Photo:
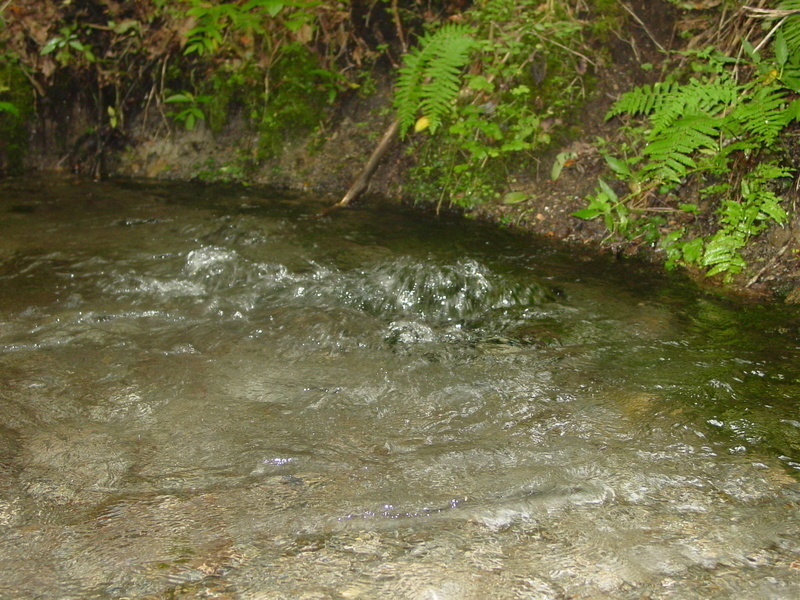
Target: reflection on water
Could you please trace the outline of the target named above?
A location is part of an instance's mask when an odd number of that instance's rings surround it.
[[[683,284],[661,280],[635,264],[618,265],[570,249],[519,239],[472,224],[423,219],[387,207],[355,209],[316,219],[325,201],[250,190],[130,182],[97,184],[23,179],[2,183],[0,240],[0,598],[482,599],[643,598],[800,598],[800,453],[798,317],[765,307],[741,307],[691,293]]]

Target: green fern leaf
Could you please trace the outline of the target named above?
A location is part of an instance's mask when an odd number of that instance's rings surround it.
[[[695,123],[694,128],[699,127],[704,120],[711,124],[712,118],[722,113],[736,103],[740,88],[731,80],[727,78],[720,78],[713,81],[703,82],[693,79],[687,84],[676,89],[666,98],[662,102],[657,112],[651,116],[651,121],[653,126],[651,135],[656,136],[674,127],[677,121],[687,115],[694,114],[700,117]]]
[[[656,83],[652,86],[648,85],[641,86],[623,94],[612,107],[605,117],[606,121],[615,116],[623,114],[648,116],[660,108],[664,103],[680,86],[675,82]]]
[[[405,56],[404,66],[399,69],[397,82],[394,94],[394,102],[403,131],[407,130],[415,121],[417,111],[422,98],[422,81],[425,73],[420,66],[422,57],[420,52],[411,52]]]
[[[661,105],[655,113],[650,118],[652,128],[649,135],[651,138],[660,136],[663,132],[668,132],[674,122],[680,118],[686,112],[687,106],[687,96],[683,93],[678,92],[667,97],[661,101]]]
[[[698,165],[693,157],[697,153],[703,151],[714,153],[718,151],[719,130],[714,120],[704,115],[695,114],[681,118],[673,122],[671,127],[662,131],[658,135],[650,136],[651,140],[642,153],[651,160],[640,173],[655,181],[677,183],[691,171],[697,169]]]
[[[712,115],[718,115],[737,102],[742,89],[728,73],[722,74],[711,80],[700,81],[694,78],[683,88],[688,97],[687,105],[705,114]]]
[[[700,264],[711,268],[705,275],[710,277],[721,273],[734,274],[742,271],[746,264],[739,251],[745,244],[745,240],[741,236],[725,231],[720,231],[711,238],[705,248]]]
[[[657,160],[647,164],[641,169],[640,174],[645,179],[663,183],[667,183],[678,184],[688,173],[697,169],[697,165],[693,158],[684,154],[675,154],[677,155],[667,157],[663,160]]]
[[[734,135],[741,135],[742,131],[755,136],[766,146],[770,146],[774,143],[778,136],[795,116],[795,112],[786,109],[786,95],[783,90],[773,87],[759,87],[744,101],[739,103],[730,115],[728,121]]]
[[[407,54],[404,58],[404,64],[399,71],[395,89],[394,102],[400,123],[401,136],[413,125],[420,111],[430,120],[430,132],[434,133],[444,116],[448,113],[462,86],[462,69],[468,62],[471,50],[476,46],[470,28],[461,24],[450,23],[443,26],[434,33],[423,36],[418,47]]]
[[[767,218],[773,220],[779,224],[783,224],[788,220],[788,215],[784,208],[779,204],[780,198],[773,193],[764,191],[759,208],[761,214],[759,216],[766,221]]]
[[[789,15],[780,27],[780,31],[786,43],[789,61],[795,64],[800,63],[800,13],[792,15]],[[778,10],[789,10],[800,11],[800,0],[786,0],[778,4]]]

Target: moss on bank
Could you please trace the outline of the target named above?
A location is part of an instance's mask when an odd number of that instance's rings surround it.
[[[33,91],[29,82],[20,66],[7,58],[5,64],[0,65],[0,175],[13,175],[21,173],[25,168],[29,143],[29,124],[34,114]]]

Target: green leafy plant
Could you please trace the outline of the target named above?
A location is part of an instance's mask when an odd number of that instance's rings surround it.
[[[184,54],[211,55],[220,51],[224,42],[228,48],[241,55],[261,50],[267,56],[275,57],[286,42],[285,31],[298,32],[303,26],[310,27],[316,17],[311,10],[322,3],[315,0],[250,0],[240,3],[225,2],[213,3],[203,0],[191,0],[191,8],[186,13],[196,19],[197,25],[188,32]]]
[[[121,134],[127,134],[131,115],[146,126],[159,120],[152,112],[164,107],[175,122],[190,129],[203,120],[212,132],[218,132],[234,118],[246,120],[259,133],[257,160],[283,150],[288,131],[295,136],[320,128],[331,112],[329,108],[343,90],[350,89],[387,49],[378,50],[370,32],[355,31],[362,19],[381,12],[383,2],[360,3],[324,2],[317,0],[156,0],[134,3],[82,0],[50,2],[38,15],[34,4],[1,2],[0,52],[13,51],[28,82],[24,89],[42,98],[53,92],[66,104],[81,103],[102,152],[118,152]],[[1,128],[13,120],[15,106],[24,114],[24,104],[4,94],[0,98]],[[0,56],[0,72],[5,64],[4,56]],[[415,6],[408,14],[420,14]]]
[[[608,185],[600,180],[597,194],[589,197],[587,207],[573,214],[582,219],[594,219],[602,216],[610,233],[624,236],[636,235],[642,228],[634,225],[650,211],[663,211],[705,218],[694,204],[677,204],[673,191],[692,178],[700,181],[700,192],[715,209],[708,217],[716,230],[710,235],[699,235],[687,226],[660,229],[652,240],[667,252],[667,266],[692,265],[705,269],[708,276],[721,275],[728,281],[747,266],[742,253],[752,238],[772,224],[782,225],[789,219],[774,188],[793,171],[780,163],[777,145],[779,138],[800,113],[800,100],[792,96],[800,63],[800,1],[794,0],[783,4],[796,6],[798,13],[787,16],[772,31],[775,37],[762,40],[761,47],[772,51],[767,57],[745,40],[743,44],[745,62],[735,61],[711,49],[693,53],[693,67],[699,74],[682,83],[676,80],[642,86],[622,95],[607,115],[607,119],[623,115],[647,119],[641,127],[631,129],[642,148],[632,159],[606,158],[610,168],[632,191],[621,198],[611,198]],[[733,67],[753,73],[746,81],[740,82]]]
[[[63,65],[69,64],[77,56],[78,60],[82,59],[89,63],[93,63],[97,60],[91,46],[82,42],[79,37],[78,26],[74,24],[59,29],[59,35],[52,37],[41,49],[39,54],[44,55],[55,53],[56,61]]]
[[[29,138],[27,126],[34,109],[33,97],[29,80],[19,66],[19,58],[12,53],[0,53],[0,137],[3,141],[0,145],[0,175],[22,172]]]
[[[717,156],[720,149],[720,133],[734,123],[728,113],[738,102],[738,96],[741,90],[729,75],[710,80],[704,81],[693,78],[686,84],[668,83],[641,87],[622,95],[607,115],[607,120],[622,113],[633,116],[642,115],[649,117],[650,128],[644,135],[645,146],[641,153],[646,162],[634,178],[652,185],[677,185],[687,175],[702,168],[697,161],[708,156]]]
[[[16,117],[20,117],[20,112],[16,105],[11,102],[5,101],[0,101],[0,113],[5,112],[10,114]],[[0,84],[0,94],[10,91],[10,87],[1,83]]]
[[[577,217],[588,220],[602,216],[607,229],[612,233],[623,233],[627,230],[630,211],[625,202],[620,200],[618,195],[603,179],[599,179],[599,188],[595,194],[589,197],[589,203],[586,208],[574,213]]]
[[[346,84],[334,73],[328,70],[319,68],[316,58],[305,46],[297,43],[286,44],[281,56],[270,69],[270,75],[275,84],[271,86],[270,96],[259,104],[251,103],[253,107],[251,118],[258,128],[260,135],[259,145],[262,157],[275,156],[284,146],[287,136],[296,136],[300,132],[309,132],[321,126],[326,116],[326,111],[339,92]]]
[[[208,159],[205,163],[195,165],[195,170],[190,177],[206,183],[236,183],[242,185],[247,185],[247,175],[246,160],[237,160],[220,165],[213,159]]]
[[[471,28],[461,24],[451,23],[443,26],[431,34],[422,37],[419,46],[404,56],[404,65],[400,68],[395,90],[394,101],[400,123],[401,136],[417,122],[419,116],[426,118],[431,132],[435,133],[445,115],[453,110],[453,104],[462,86],[462,70],[469,60],[470,52],[475,45]]]
[[[728,198],[724,200],[718,210],[720,227],[717,232],[706,241],[702,254],[699,258],[699,264],[709,268],[707,275],[711,276],[719,273],[732,274],[741,272],[746,264],[740,252],[751,238],[767,228],[769,222],[784,225],[789,217],[781,204],[781,199],[769,188],[772,182],[789,176],[793,170],[768,163],[761,163],[741,180],[740,200]]]
[[[6,112],[10,113],[15,116],[19,116],[19,111],[16,106],[12,103],[3,101],[0,101],[0,112]]]
[[[173,97],[167,101],[187,103],[186,109],[173,116],[192,128],[198,119],[204,118],[213,131],[219,131],[233,110],[241,112],[259,132],[259,158],[270,158],[282,149],[288,131],[293,135],[317,127],[326,116],[325,108],[335,101],[341,91],[350,87],[346,79],[335,69],[326,68],[310,46],[317,30],[321,31],[316,11],[333,10],[316,0],[249,0],[237,3],[189,0],[191,6],[188,12],[197,23],[185,36],[184,54],[203,65],[205,75],[197,87],[198,98],[203,98],[202,109],[193,98]]]
[[[173,119],[184,124],[187,130],[193,130],[198,120],[205,120],[205,115],[200,106],[209,103],[212,97],[205,95],[195,95],[190,92],[182,92],[167,97],[164,101],[167,103],[179,104],[182,108],[171,116]]]
[[[521,168],[535,163],[534,149],[550,142],[550,127],[578,103],[589,59],[573,48],[579,44],[582,25],[558,2],[488,0],[477,4],[467,13],[464,24],[449,23],[421,38],[419,47],[407,55],[396,85],[395,104],[403,135],[413,128],[427,133],[413,139],[416,164],[412,172],[412,193],[420,200],[449,203],[468,208],[500,197],[500,192]]]

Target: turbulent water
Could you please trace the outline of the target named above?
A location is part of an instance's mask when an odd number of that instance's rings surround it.
[[[649,272],[647,268],[447,219],[422,218],[385,205],[316,216],[331,199],[297,198],[263,190],[131,182],[101,183],[23,179],[0,183],[0,599],[162,598],[311,599],[793,599],[800,598],[800,325],[798,314],[760,306],[736,306]]]

